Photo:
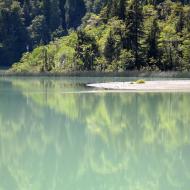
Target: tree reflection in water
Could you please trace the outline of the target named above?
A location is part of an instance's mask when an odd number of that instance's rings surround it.
[[[41,190],[48,189],[91,190],[95,189],[102,190],[106,189],[153,190],[188,190],[190,185],[190,167],[188,162],[190,146],[190,108],[190,99],[188,93],[83,93],[75,93],[84,88],[76,83],[60,80],[32,80],[26,81],[17,79],[6,82],[0,82],[9,90],[1,91],[0,94],[1,98],[0,103],[0,189],[21,190]],[[66,91],[74,93],[65,93]]]

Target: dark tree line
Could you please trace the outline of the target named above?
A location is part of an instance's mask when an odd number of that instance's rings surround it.
[[[11,64],[16,61],[21,57],[22,53],[31,50],[40,44],[46,44],[55,39],[68,34],[69,29],[80,27],[74,35],[67,35],[76,45],[62,44],[62,46],[68,46],[68,51],[61,50],[60,56],[62,58],[53,60],[53,65],[63,65],[66,61],[67,55],[69,58],[66,65],[71,69],[88,70],[108,70],[113,71],[133,69],[168,70],[190,70],[190,0],[90,0],[5,0],[0,0],[0,66],[4,63]],[[29,55],[35,65],[39,65],[40,59],[36,61],[35,51]],[[22,62],[27,63],[27,56],[23,56]],[[53,46],[49,45],[49,50],[55,50]],[[39,53],[42,50],[38,49]],[[54,69],[54,66],[49,67]]]
[[[85,2],[82,0],[0,0],[0,62],[0,66],[5,65],[9,65],[19,60],[23,52],[32,50],[32,49],[40,44],[47,44],[51,40],[57,37],[65,35],[70,28],[75,28],[80,25],[82,17],[85,15],[86,9]]]
[[[92,65],[102,64],[102,62],[106,62],[107,68],[109,70],[116,70],[123,69],[121,70],[135,69],[140,70],[140,69],[163,70],[190,70],[190,7],[189,5],[190,1],[176,0],[177,1],[165,0],[108,0],[100,15],[105,25],[108,25],[115,22],[106,40],[104,51],[99,53],[100,56]],[[77,54],[84,53],[77,51]],[[78,37],[80,41],[80,36],[78,36]]]

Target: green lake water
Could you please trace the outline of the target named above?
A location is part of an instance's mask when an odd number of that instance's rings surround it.
[[[0,190],[190,190],[190,93],[136,93],[99,91],[84,86],[88,83],[97,82],[134,80],[123,78],[10,78],[1,78],[0,83]]]

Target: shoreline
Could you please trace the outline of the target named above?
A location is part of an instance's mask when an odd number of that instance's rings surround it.
[[[7,70],[0,70],[0,77],[148,77],[146,78],[150,77],[157,78],[155,77],[162,78],[190,78],[190,72],[177,72],[179,71],[157,72],[139,71],[135,71],[117,72],[102,72],[86,71],[80,72],[82,71],[65,72],[57,73],[58,72],[52,73],[48,72],[38,73],[31,73],[29,72],[25,73],[23,72],[21,73],[7,72]]]
[[[118,90],[138,92],[158,92],[162,91],[185,92],[190,92],[190,80],[161,80],[159,81],[146,81],[145,83],[141,84],[129,82],[117,82],[99,83],[89,84],[86,86],[98,89],[111,90]]]

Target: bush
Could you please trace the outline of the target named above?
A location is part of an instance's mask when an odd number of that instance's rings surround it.
[[[136,81],[135,80],[135,84],[145,84],[145,80],[141,79]]]

